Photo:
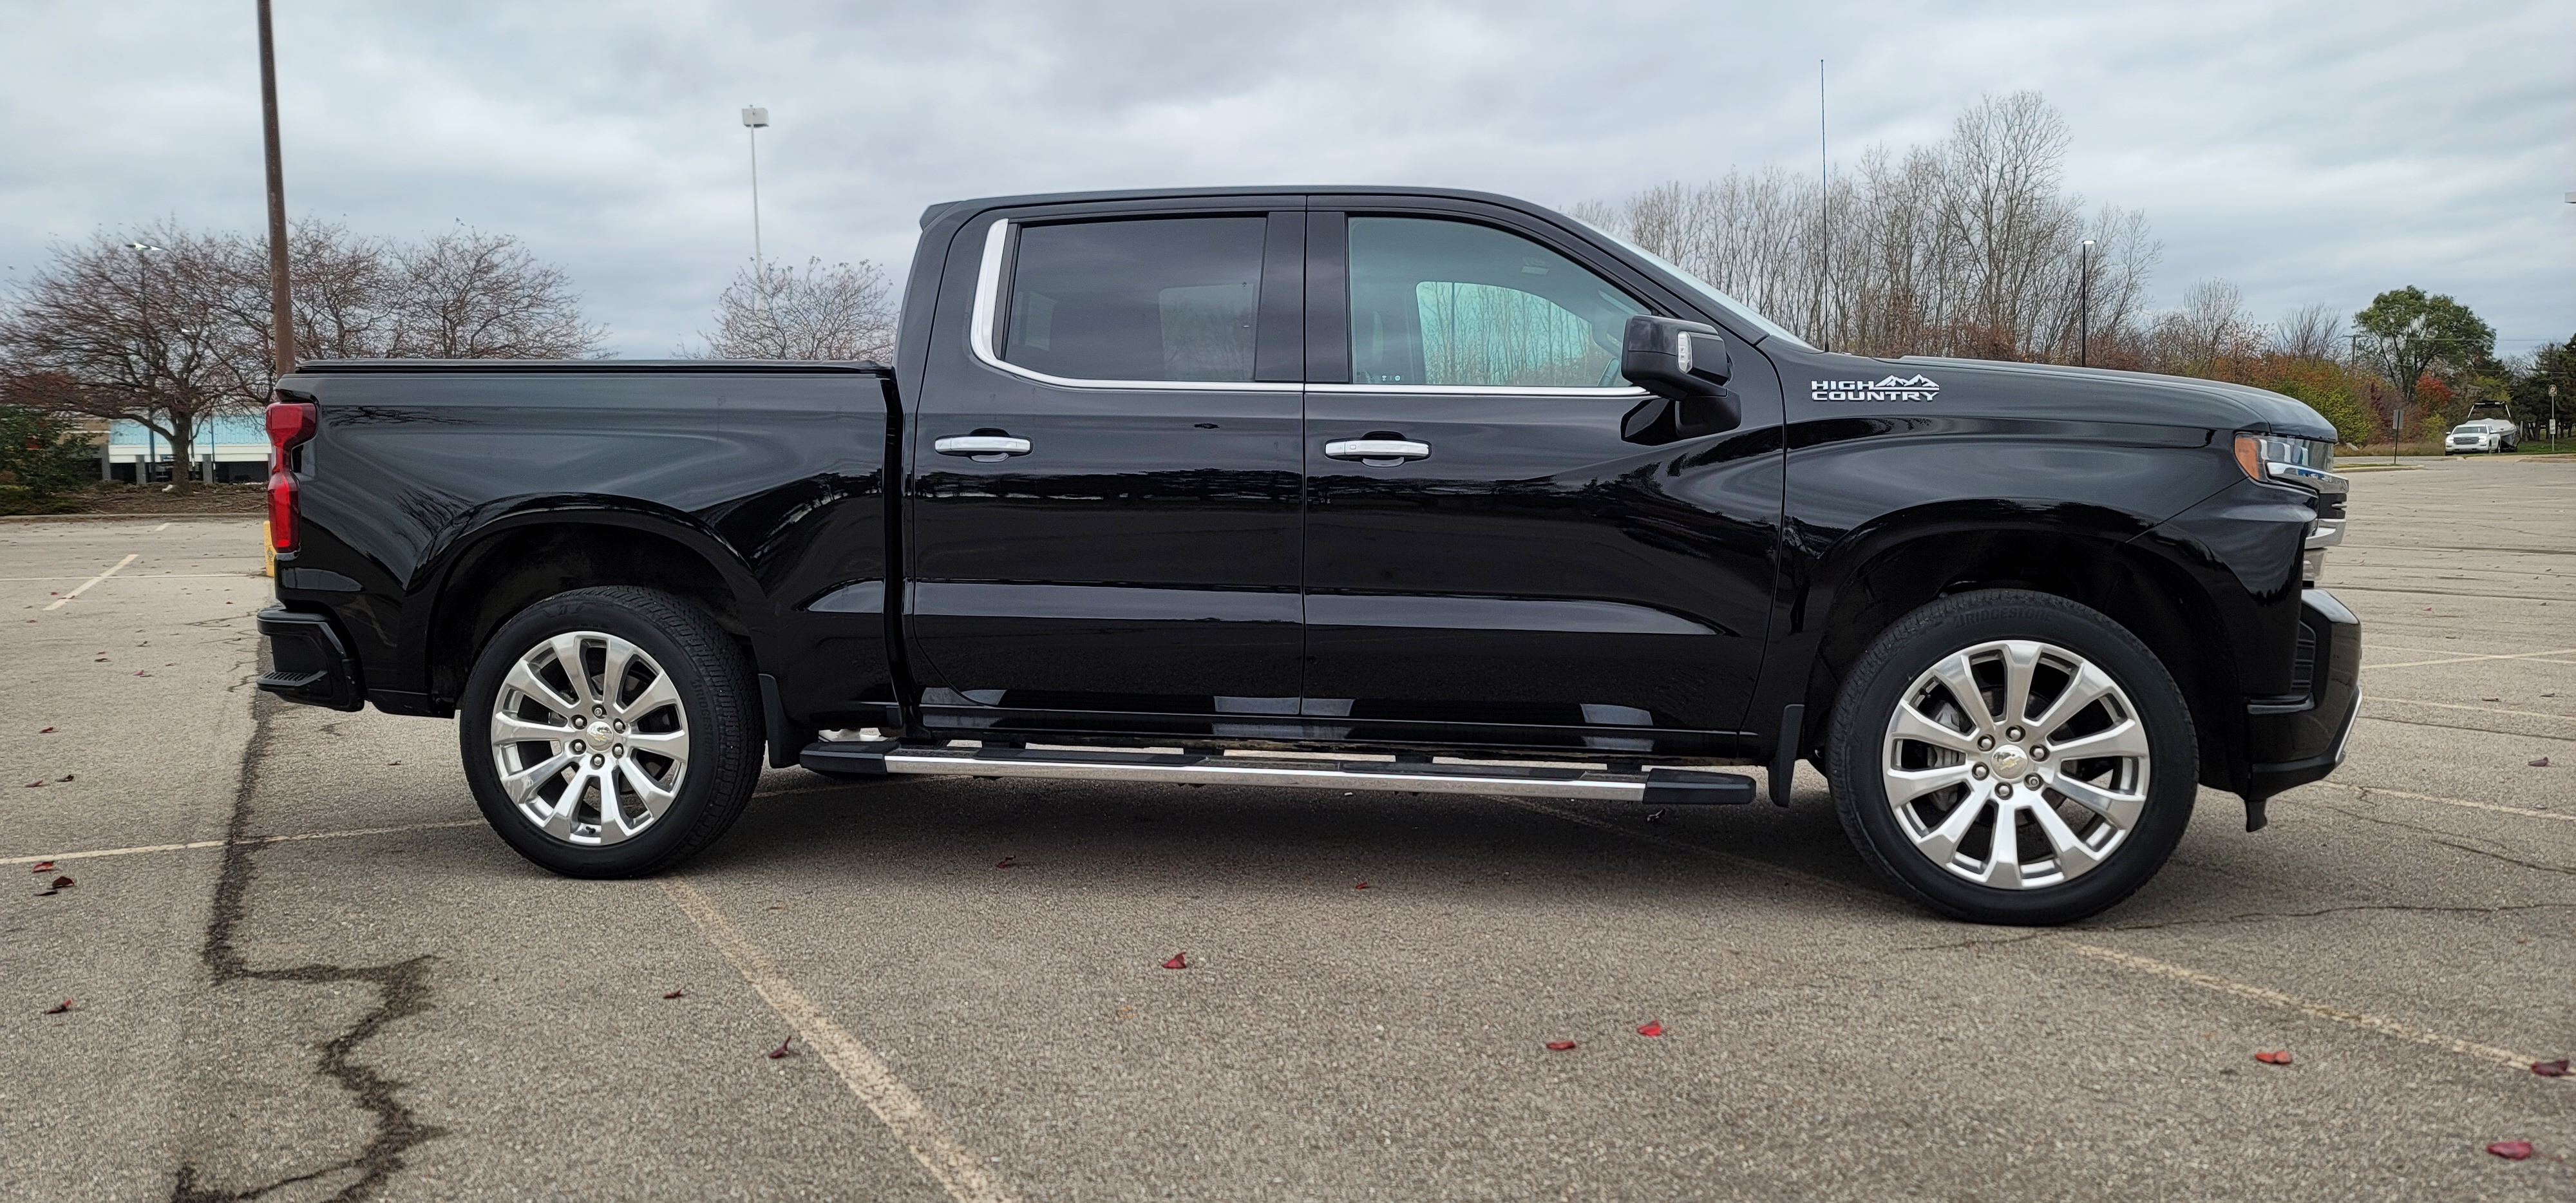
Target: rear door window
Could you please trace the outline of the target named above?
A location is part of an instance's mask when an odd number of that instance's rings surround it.
[[[1032,225],[1019,231],[999,356],[1005,361],[1049,376],[1100,381],[1250,382],[1254,377],[1257,317],[1266,221],[1260,217],[1195,217]]]

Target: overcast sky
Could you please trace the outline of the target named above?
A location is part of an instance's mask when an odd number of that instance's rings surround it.
[[[955,197],[1065,189],[1259,183],[1403,183],[1485,188],[1559,206],[1771,163],[1812,172],[1817,156],[1816,59],[1829,59],[1833,155],[1931,140],[1982,93],[2036,88],[2067,115],[2075,137],[2067,184],[2090,199],[2144,210],[2165,250],[2153,291],[2166,304],[2198,278],[2232,279],[2261,318],[2318,301],[2349,311],[2402,283],[2453,294],[2496,325],[2507,352],[2575,334],[2576,1],[2123,3],[1467,4],[1366,3],[1093,5],[1004,0],[876,5],[569,0],[387,4],[276,0],[289,211],[384,235],[413,235],[458,221],[516,235],[569,270],[621,355],[664,356],[709,324],[712,297],[750,256],[750,195],[740,105],[765,103],[775,123],[760,140],[764,246],[773,261],[873,259],[901,272],[925,204]],[[168,215],[190,225],[256,230],[263,221],[254,21],[251,0],[8,0],[0,9],[0,266],[22,278],[53,242]]]

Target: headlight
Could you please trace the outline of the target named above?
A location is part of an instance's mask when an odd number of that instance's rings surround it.
[[[2300,488],[2310,493],[2317,517],[2310,523],[2302,555],[2302,583],[2312,585],[2320,578],[2325,549],[2340,542],[2344,534],[2349,480],[2331,472],[2333,444],[2328,441],[2239,433],[2234,442],[2235,459],[2251,480]]]

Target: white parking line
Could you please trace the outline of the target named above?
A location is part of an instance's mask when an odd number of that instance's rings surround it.
[[[189,850],[196,850],[225,847],[229,841],[206,840],[181,843],[151,845],[0,858],[0,866]],[[260,837],[239,841],[246,845],[347,838],[411,831],[486,825],[484,820],[477,819]]]
[[[45,612],[55,610],[87,590],[139,559],[139,554],[129,554],[114,566],[83,583],[44,608]]]
[[[2365,794],[2381,794],[2413,800],[2564,822],[2576,822],[2576,814],[2564,814],[2465,799],[2428,795],[2378,786],[2358,784],[2328,779],[2309,784],[2334,787]]]
[[[2430,707],[2576,722],[2576,715],[2558,714],[2466,705],[2372,695],[2366,700]]]
[[[1010,1203],[1015,1197],[974,1153],[949,1134],[929,1107],[872,1052],[780,973],[764,949],[742,934],[710,899],[686,881],[667,876],[660,879],[661,887],[756,991],[775,1009],[953,1198],[965,1203]]]
[[[2353,1027],[2525,1070],[2539,1058],[2489,1045],[2427,1031],[2367,1013],[2338,1008],[2161,961],[2075,940],[2056,932],[2041,933],[2035,942],[2061,947],[2086,956]],[[1535,800],[1502,798],[1497,800],[1648,843],[1769,870],[1780,875],[1849,895],[1861,892],[1848,885],[1677,839],[1627,829],[1617,824]],[[2532,811],[2515,811],[2546,818],[2569,818]],[[2020,942],[2006,939],[1982,942],[1997,946]],[[2402,795],[2456,803],[2461,800]]]
[[[2576,654],[2576,647],[2529,653],[2480,655],[2429,660],[2381,664],[2362,664],[2361,669],[2404,668],[2483,661],[2525,659]]]
[[[2468,1040],[2439,1034],[2371,1014],[2327,1006],[2274,990],[2238,982],[2163,961],[2077,941],[2052,941],[2082,955],[2190,984],[2206,989],[2261,1003],[2525,1071],[2541,1058]]]

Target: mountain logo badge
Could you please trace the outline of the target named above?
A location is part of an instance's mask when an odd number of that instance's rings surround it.
[[[1811,400],[1819,402],[1930,402],[1936,400],[1941,386],[1930,378],[1919,374],[1903,377],[1892,374],[1880,380],[1811,380]]]

